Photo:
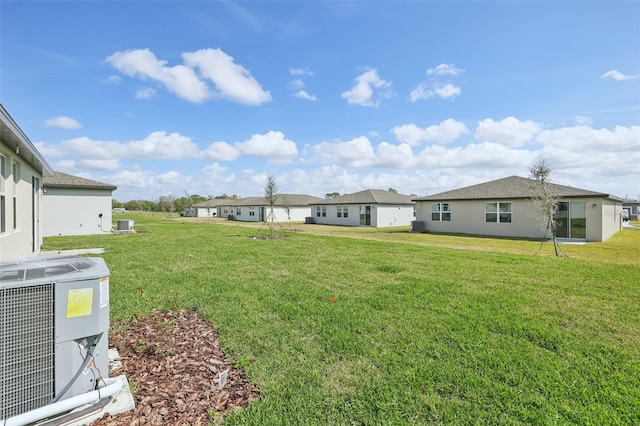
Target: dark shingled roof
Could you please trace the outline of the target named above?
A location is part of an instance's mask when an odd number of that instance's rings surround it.
[[[414,198],[415,201],[434,201],[457,200],[500,199],[511,199],[530,198],[536,195],[538,182],[533,179],[524,178],[517,176],[512,176],[488,182],[418,198]],[[561,185],[551,183],[550,185],[555,196],[562,198],[591,197],[601,197],[617,199],[617,197],[613,197],[608,194],[597,192]]]
[[[304,194],[275,194],[275,206],[306,206],[323,199],[317,197]],[[269,206],[269,203],[266,197],[247,197],[233,204],[235,206]]]
[[[87,189],[105,189],[113,191],[117,189],[117,186],[111,185],[104,183],[80,177],[58,172],[54,172],[53,176],[43,176],[43,188],[64,188]]]
[[[377,204],[400,205],[413,205],[414,203],[410,196],[404,195],[389,191],[370,189],[350,194],[347,194],[333,198],[323,199],[320,201],[309,203],[313,205],[334,205],[357,204]]]

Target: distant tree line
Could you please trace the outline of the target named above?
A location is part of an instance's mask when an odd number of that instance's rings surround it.
[[[181,197],[173,195],[164,195],[155,200],[145,200],[141,199],[124,202],[120,202],[115,199],[112,200],[112,208],[125,208],[125,210],[159,212],[166,212],[170,213],[177,212],[183,212],[195,204],[212,199],[238,199],[237,195],[231,195],[224,194],[216,196],[210,195],[207,197],[196,194],[191,195],[187,194]]]

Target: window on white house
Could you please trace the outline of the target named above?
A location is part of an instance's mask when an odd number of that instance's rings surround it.
[[[316,206],[316,215],[317,217],[321,217],[321,208],[320,206]]]
[[[450,203],[431,203],[431,221],[451,221],[451,213],[452,211]]]
[[[340,218],[342,217],[342,206],[337,206],[337,217]]]
[[[348,206],[343,206],[343,216],[344,218],[348,218]]]
[[[512,202],[491,202],[489,203],[485,203],[485,221],[488,223],[512,223]]]
[[[326,217],[326,206],[322,206],[322,217]]]
[[[14,162],[12,164],[13,186],[13,228],[15,231],[18,227],[17,201],[17,188],[20,177],[20,167],[18,163]]]
[[[6,233],[6,199],[5,195],[7,175],[7,159],[4,155],[0,155],[0,233]]]
[[[249,207],[249,216],[255,216],[255,207]]]
[[[241,207],[237,207],[236,209],[236,213],[239,217],[241,214]]]

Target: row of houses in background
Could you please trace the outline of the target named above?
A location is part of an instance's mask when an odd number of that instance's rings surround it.
[[[433,232],[532,238],[543,238],[545,234],[537,220],[532,198],[535,194],[535,180],[514,176],[423,197],[413,197],[389,191],[371,189],[326,199],[303,194],[277,194],[273,207],[265,197],[249,197],[237,200],[215,199],[193,205],[184,214],[194,217],[216,217],[242,221],[304,222],[331,225],[381,227],[410,226],[414,232]],[[0,103],[0,259],[34,255],[39,252],[44,236],[112,233],[112,196],[115,186],[54,171]],[[560,198],[556,217],[559,237],[585,241],[604,241],[622,228],[622,211],[624,207],[637,219],[638,202],[628,202],[609,194],[553,184],[554,191]]]

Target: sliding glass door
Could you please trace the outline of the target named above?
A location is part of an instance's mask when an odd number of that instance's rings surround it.
[[[556,223],[556,236],[560,238],[586,239],[586,202],[559,202],[557,206],[557,210],[554,216],[554,219]]]

